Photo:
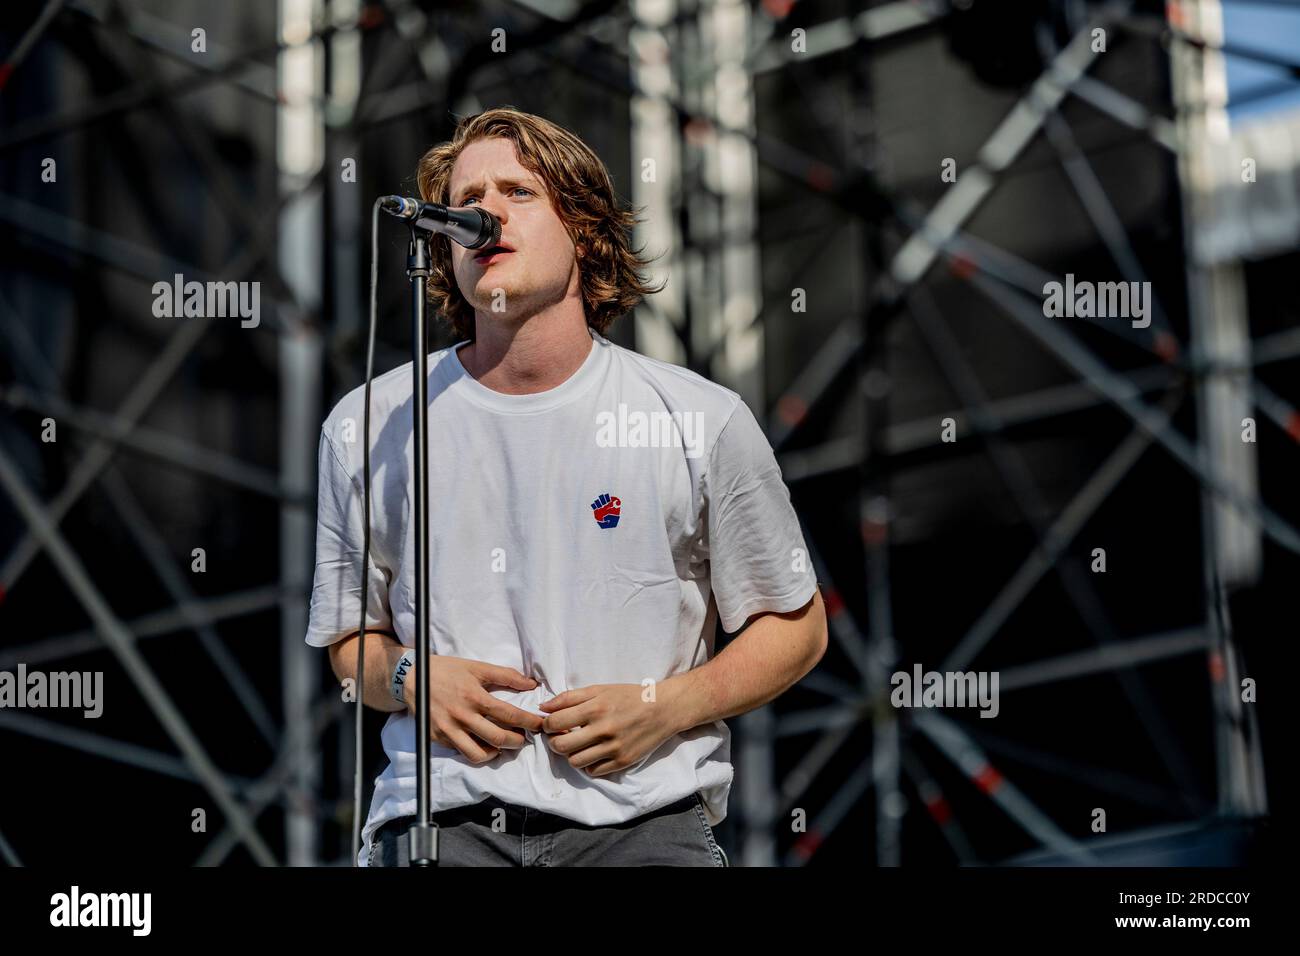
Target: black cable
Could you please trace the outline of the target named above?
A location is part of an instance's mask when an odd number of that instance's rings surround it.
[[[352,840],[352,866],[359,866],[360,838],[363,822],[362,812],[363,796],[362,776],[363,770],[364,663],[365,657],[366,618],[368,604],[368,575],[370,556],[371,524],[370,411],[377,320],[378,232],[381,199],[377,199],[372,207],[370,280],[369,287],[369,323],[364,392],[363,431],[363,550],[361,564],[361,603],[358,639],[357,687],[355,725],[355,749],[354,810]]]

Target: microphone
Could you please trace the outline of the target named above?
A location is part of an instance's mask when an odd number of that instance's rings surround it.
[[[415,227],[426,231],[445,235],[468,249],[491,247],[499,242],[501,231],[499,220],[486,210],[476,207],[450,208],[440,204],[423,202],[412,198],[392,195],[380,198],[380,207],[392,216],[409,222]]]

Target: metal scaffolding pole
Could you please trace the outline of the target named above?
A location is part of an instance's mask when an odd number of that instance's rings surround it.
[[[635,346],[643,354],[679,365],[686,362],[683,333],[687,304],[683,283],[666,281],[683,269],[685,240],[680,219],[683,151],[678,120],[672,104],[676,94],[667,25],[673,18],[675,6],[673,2],[651,3],[637,1],[631,4],[632,19],[628,39],[631,82],[630,125],[632,168],[631,189],[633,203],[645,211],[633,234],[634,242],[656,257],[648,269],[651,283],[664,286],[652,305],[644,301],[633,314]]]
[[[1222,48],[1222,11],[1218,0],[1187,0],[1178,6],[1183,25],[1205,44],[1175,43],[1170,55],[1175,104],[1201,103],[1204,109],[1181,111],[1177,122],[1181,146],[1178,167],[1183,199],[1189,310],[1193,353],[1209,363],[1245,363],[1249,360],[1250,339],[1242,267],[1236,263],[1199,263],[1192,239],[1215,183],[1210,173],[1210,155],[1227,144],[1227,80]],[[1231,588],[1259,578],[1262,542],[1257,516],[1233,507],[1203,486],[1201,493],[1202,560],[1206,627],[1215,644],[1209,659],[1214,710],[1220,813],[1238,817],[1261,816],[1267,809],[1257,738],[1249,738],[1240,693],[1240,664],[1228,618],[1226,593]],[[1223,372],[1211,372],[1196,390],[1200,467],[1218,484],[1249,500],[1259,493],[1254,443],[1240,441],[1240,427],[1250,410],[1249,392]]]
[[[279,222],[280,269],[293,277],[298,314],[317,314],[320,307],[323,189],[301,191],[320,174],[324,161],[324,125],[320,66],[321,42],[310,39],[320,5],[314,0],[279,0],[278,31],[284,45],[277,60],[282,103],[276,110],[278,188],[296,199],[285,206]],[[310,866],[320,858],[320,823],[308,807],[320,785],[321,757],[310,733],[312,701],[317,694],[319,655],[304,642],[309,612],[302,596],[310,593],[314,561],[314,514],[299,503],[283,502],[280,517],[280,576],[288,586],[280,617],[283,706],[290,778],[285,822],[287,863],[291,866]],[[314,483],[319,423],[322,419],[320,372],[324,350],[318,323],[293,322],[296,334],[279,336],[280,406],[280,466],[287,484],[304,488]]]

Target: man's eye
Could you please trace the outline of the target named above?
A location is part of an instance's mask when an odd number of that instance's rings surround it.
[[[526,187],[513,187],[511,191],[513,193],[521,191],[528,195],[533,195],[532,191]],[[467,196],[461,203],[462,206],[469,205],[471,201],[478,197],[474,196]]]

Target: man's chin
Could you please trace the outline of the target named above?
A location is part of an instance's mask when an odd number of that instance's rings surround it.
[[[494,321],[509,322],[526,313],[524,297],[515,288],[495,285],[481,291],[469,300],[475,311]]]

